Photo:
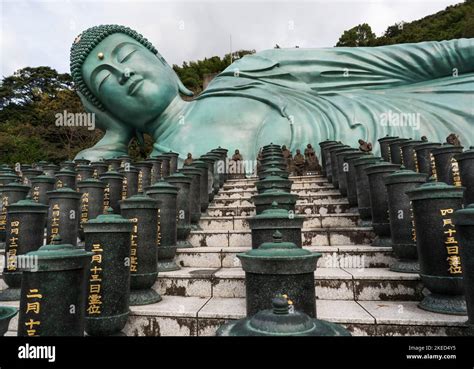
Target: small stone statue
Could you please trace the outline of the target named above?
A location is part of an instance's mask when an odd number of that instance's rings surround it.
[[[239,161],[243,160],[243,158],[238,149],[236,149],[234,155],[232,156],[232,160],[235,161]]]
[[[232,157],[232,161],[235,161],[235,169],[236,167],[235,173],[232,177],[232,179],[236,179],[245,178],[245,168],[243,163],[239,163],[244,160],[238,149],[236,149],[234,154]]]
[[[191,165],[193,161],[192,155],[193,154],[189,153],[188,152],[187,157],[184,161],[183,166],[189,166]]]
[[[294,161],[293,156],[291,151],[290,151],[288,159],[288,162],[287,169],[289,173],[294,173],[295,171]]]
[[[456,133],[452,133],[447,136],[446,141],[448,143],[455,146],[461,146],[460,140],[459,139],[459,135],[454,134]]]
[[[305,163],[305,159],[303,155],[301,153],[300,149],[297,149],[296,151],[296,155],[295,155],[293,160],[294,162],[295,171],[295,175],[300,176],[302,176],[304,172]]]
[[[306,171],[309,172],[319,172],[321,168],[320,167],[316,154],[311,144],[307,144],[307,146],[304,152],[305,160]]]
[[[291,153],[286,146],[287,145],[282,145],[282,153],[286,163],[287,167],[286,166],[287,171],[290,171],[290,161],[292,160],[292,156]]]
[[[358,140],[359,146],[359,150],[363,152],[371,152],[373,147],[372,148],[372,144],[361,139]]]

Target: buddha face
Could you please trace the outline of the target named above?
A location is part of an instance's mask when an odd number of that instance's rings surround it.
[[[116,33],[107,37],[98,44],[87,57],[82,67],[83,78],[89,89],[102,103],[111,114],[138,128],[143,128],[147,123],[152,121],[160,115],[178,93],[178,87],[171,69],[162,58],[154,54],[130,36],[120,33]]]

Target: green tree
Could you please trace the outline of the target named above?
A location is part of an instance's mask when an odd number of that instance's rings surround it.
[[[0,161],[12,164],[17,162],[26,163],[42,160],[57,162],[67,159],[72,159],[79,151],[96,143],[103,134],[98,131],[91,131],[84,127],[57,127],[55,123],[56,119],[55,115],[65,110],[69,113],[84,113],[82,104],[74,89],[70,74],[60,74],[51,67],[25,67],[8,77],[3,78],[0,88]]]
[[[72,89],[72,77],[68,74],[60,74],[55,70],[49,67],[43,66],[41,67],[28,67],[18,70],[14,74],[3,79],[0,88],[0,110],[11,104],[24,106],[38,100],[43,93],[54,98],[58,91],[66,89]]]
[[[461,38],[469,38],[474,37],[474,0],[469,0],[462,3],[450,6],[441,11],[412,22],[400,22],[388,27],[382,36],[373,38],[367,33],[363,32],[359,32],[360,25],[344,32],[335,46],[362,46],[361,43],[365,46],[375,46],[405,43],[413,43],[425,41],[437,41]],[[364,28],[371,29],[368,26]],[[363,38],[367,35],[367,39]]]
[[[336,46],[346,46],[351,47],[364,46],[368,46],[374,41],[376,36],[372,31],[371,27],[367,23],[363,23],[344,32],[340,38]]]
[[[204,76],[210,74],[216,74],[221,72],[230,65],[231,59],[231,55],[230,53],[221,58],[218,56],[214,56],[210,58],[206,58],[202,60],[186,62],[183,62],[182,66],[173,65],[173,68],[186,87],[193,91],[196,94],[200,93],[202,90]],[[249,54],[255,53],[255,50],[240,50],[232,53],[232,59],[235,60]]]

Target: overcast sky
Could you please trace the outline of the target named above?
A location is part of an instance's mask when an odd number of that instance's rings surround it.
[[[28,66],[48,65],[62,72],[69,72],[69,49],[74,38],[83,30],[94,25],[115,23],[131,27],[149,39],[170,64],[180,64],[184,61],[195,60],[216,55],[222,56],[229,51],[231,37],[233,50],[244,49],[261,50],[271,48],[277,43],[282,47],[333,47],[343,31],[361,23],[368,23],[379,37],[388,26],[401,21],[408,22],[442,10],[447,6],[461,2],[444,0],[340,1],[333,0],[317,1],[225,1],[87,0],[0,0],[1,29],[0,40],[0,76],[11,75],[15,70]]]

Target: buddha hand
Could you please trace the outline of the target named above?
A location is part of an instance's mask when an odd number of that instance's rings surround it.
[[[111,114],[107,111],[103,111],[97,108],[82,95],[78,91],[78,94],[85,109],[88,113],[92,113],[95,117],[96,127],[106,132],[105,135],[97,144],[90,148],[80,151],[76,156],[76,158],[84,158],[93,161],[97,161],[103,159],[113,158],[128,153],[128,145],[134,134],[134,129]]]

